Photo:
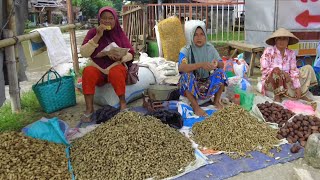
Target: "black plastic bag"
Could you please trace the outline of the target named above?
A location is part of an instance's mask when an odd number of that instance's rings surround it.
[[[96,121],[97,124],[99,124],[103,123],[107,121],[113,117],[120,112],[120,110],[109,105],[107,105],[103,107],[95,112],[92,116],[92,121]]]
[[[156,110],[158,111],[150,112],[149,112],[144,115],[149,115],[157,118],[161,120],[163,122],[161,123],[167,124],[171,127],[177,129],[178,129],[182,128],[183,124],[183,120],[181,115],[177,112],[176,111],[160,110]]]

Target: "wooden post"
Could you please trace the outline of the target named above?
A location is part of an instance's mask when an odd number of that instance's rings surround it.
[[[146,46],[146,28],[148,27],[147,24],[148,24],[147,19],[147,6],[144,5],[143,10],[143,48],[145,51],[145,53],[147,49]]]
[[[47,20],[48,24],[51,24],[52,22],[52,9],[48,9],[47,12]]]
[[[79,65],[78,58],[77,47],[76,40],[75,29],[70,29],[70,40],[72,55],[73,60],[73,64],[74,70],[76,75],[79,75]],[[68,20],[68,24],[74,24],[74,21],[72,8],[72,4],[71,0],[67,0],[67,10]]]
[[[21,111],[20,95],[20,91],[18,83],[18,76],[17,69],[16,65],[17,63],[15,59],[15,53],[14,46],[12,45],[5,48],[5,61],[7,65],[8,72],[9,86],[9,93],[10,95],[12,112],[15,113],[17,113]],[[4,30],[4,37],[7,38],[11,37],[13,36],[13,32],[10,30]]]
[[[9,16],[11,14],[9,21],[9,22],[8,26],[11,31],[12,31],[13,35],[13,36],[17,36],[16,25],[15,14],[15,10],[14,1],[10,0],[7,0],[7,15]],[[14,44],[14,49],[15,53],[14,54],[14,59],[17,61],[15,62],[19,62],[19,51],[16,44],[15,46]],[[19,63],[16,63],[18,70],[19,68]]]

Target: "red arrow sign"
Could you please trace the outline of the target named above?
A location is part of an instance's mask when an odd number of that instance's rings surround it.
[[[297,16],[296,17],[295,19],[296,21],[297,22],[302,25],[302,26],[307,27],[309,23],[320,23],[320,15],[311,15],[309,14],[309,10],[307,10],[303,12]]]
[[[306,3],[309,1],[307,0],[301,0],[301,2]],[[313,2],[317,2],[319,0],[310,0]]]

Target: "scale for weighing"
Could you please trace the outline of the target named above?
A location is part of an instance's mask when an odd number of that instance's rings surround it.
[[[178,86],[160,85],[150,85],[148,89],[143,92],[143,107],[147,109],[150,112],[155,111],[161,109],[170,109],[170,101],[174,100],[178,100],[180,95],[179,92]]]

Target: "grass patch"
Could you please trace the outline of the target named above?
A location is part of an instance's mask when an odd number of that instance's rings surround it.
[[[9,131],[19,131],[24,127],[29,124],[37,120],[46,115],[47,114],[43,112],[41,107],[33,91],[28,91],[30,92],[23,93],[21,97],[21,109],[22,109],[20,113],[12,113],[11,108],[11,104],[10,102],[6,102],[0,109],[0,132]]]
[[[245,35],[244,31],[240,31],[239,35],[238,32],[239,31],[235,31],[233,35],[233,32],[225,32],[223,33],[221,32],[217,34],[208,34],[207,36],[209,41],[239,41],[237,40],[241,41],[244,41],[245,39]]]

